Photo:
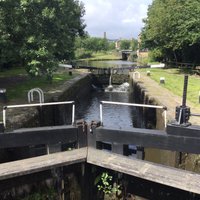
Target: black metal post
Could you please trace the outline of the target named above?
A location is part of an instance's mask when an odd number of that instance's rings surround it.
[[[188,79],[188,75],[185,75],[184,80],[183,96],[182,101],[182,105],[177,107],[176,108],[176,115],[175,117],[176,121],[176,125],[185,126],[187,126],[192,125],[187,121],[189,121],[190,113],[190,108],[186,106],[187,94]]]
[[[187,91],[188,81],[188,75],[185,75],[184,79],[184,83],[183,94],[182,103],[182,107],[186,107]]]

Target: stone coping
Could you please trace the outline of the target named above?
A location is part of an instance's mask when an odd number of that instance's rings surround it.
[[[153,101],[158,103],[158,105],[162,105],[167,107],[167,117],[168,121],[171,121],[175,119],[175,110],[176,106],[180,106],[182,103],[182,97],[176,95],[172,93],[172,92],[158,84],[157,82],[153,80],[149,77],[142,73],[140,79],[134,79],[134,82],[138,84],[140,87],[145,89],[145,95],[149,97],[149,99],[151,99],[155,100]],[[191,109],[191,113],[196,113],[200,114],[200,105],[198,108],[192,103],[188,101],[186,102],[188,107],[189,106]],[[189,121],[194,125],[200,125],[200,119],[199,117],[195,117],[191,116]]]

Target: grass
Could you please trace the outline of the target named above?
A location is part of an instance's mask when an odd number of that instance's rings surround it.
[[[121,59],[121,55],[120,57],[119,53],[110,51],[111,52],[99,52],[93,53],[91,58],[83,59],[82,60],[96,61],[97,60],[117,60]]]
[[[27,74],[24,68],[20,67],[15,67],[17,68],[14,68],[6,70],[0,71],[0,78],[11,77],[23,75],[24,76]]]
[[[48,89],[56,87],[60,85],[64,82],[73,78],[78,74],[74,72],[72,76],[69,75],[68,70],[59,70],[54,74],[53,79],[51,84],[49,81],[47,81],[45,77],[41,77],[31,78],[27,76],[26,71],[22,68],[18,68],[10,70],[9,70],[2,72],[0,72],[0,78],[13,78],[13,80],[14,80],[16,76],[20,76],[24,78],[23,82],[17,82],[17,80],[13,87],[13,84],[8,83],[6,88],[7,90],[7,97],[9,101],[16,100],[14,99],[26,98],[27,100],[27,94],[30,89],[39,87],[40,88],[44,90],[48,90]]]
[[[150,77],[158,83],[160,83],[160,77],[165,77],[165,84],[162,84],[162,86],[168,89],[175,94],[182,97],[183,91],[184,77],[184,73],[178,69],[140,69],[139,71],[143,72],[144,73],[149,70],[151,72],[151,76]],[[188,86],[187,96],[187,100],[188,100],[193,103],[197,106],[199,106],[199,102],[200,82],[200,77],[198,76],[193,75],[189,75]]]

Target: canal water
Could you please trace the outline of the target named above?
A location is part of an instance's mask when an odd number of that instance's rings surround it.
[[[114,91],[94,91],[88,96],[84,98],[84,101],[78,102],[76,105],[76,119],[83,119],[89,123],[93,120],[98,122],[99,120],[100,122],[100,101],[107,101],[120,102],[129,103],[133,102],[132,93],[131,94],[128,90],[126,91],[120,91],[121,86],[117,86],[116,89],[114,87]],[[142,127],[143,125],[142,121],[137,117],[139,115],[139,111],[134,107],[118,105],[104,104],[103,105],[103,126],[107,128],[126,129],[127,129],[135,127]]]
[[[83,119],[90,123],[93,120],[100,121],[100,101],[109,101],[130,103],[134,103],[136,99],[131,92],[130,88],[126,87],[129,83],[124,83],[121,85],[115,86],[111,92],[106,88],[110,85],[109,81],[104,87],[104,91],[95,87],[94,85],[94,91],[88,96],[84,97],[84,100],[82,100],[76,104],[76,119]],[[139,128],[143,128],[145,127],[143,118],[139,109],[134,107],[122,106],[117,105],[103,104],[103,126],[108,128],[121,129],[127,129],[135,127]],[[131,183],[138,185],[138,191],[135,193],[141,196],[145,195],[145,187],[147,187],[146,190],[151,190],[152,194],[148,199],[153,199],[152,196],[156,199],[187,199],[184,194],[188,195],[189,199],[198,199],[198,197],[182,192],[174,190],[169,190],[163,191],[162,186],[157,185],[157,189],[153,189],[154,185],[151,183],[145,183],[145,180],[142,184],[140,179],[137,183]],[[104,67],[115,67],[134,66],[134,63],[122,61],[96,61],[95,61],[84,64],[85,63],[79,64],[83,66]],[[153,161],[156,159],[160,161],[160,157],[166,157],[163,151],[160,153],[157,149],[156,151],[149,149],[145,152],[146,156],[148,152],[148,160]],[[134,145],[129,145],[128,147],[131,151],[130,158],[136,156],[137,147]],[[137,197],[137,199],[145,199],[143,198]],[[178,196],[178,198],[175,197]]]
[[[89,66],[96,67],[109,68],[107,67],[111,68],[113,67],[115,68],[130,67],[138,65],[136,64],[138,63],[128,61],[118,60],[109,60],[107,61],[78,61],[76,64],[79,66]]]
[[[90,122],[93,120],[100,121],[100,101],[109,101],[118,102],[131,103],[133,102],[133,98],[132,94],[129,89],[129,83],[124,83],[117,86],[113,84],[113,90],[111,91],[107,88],[110,83],[104,86],[104,90],[103,91],[94,85],[94,89],[92,93],[76,104],[76,119],[83,119],[88,122]],[[103,125],[104,127],[121,129],[126,128],[126,129],[134,127],[142,127],[141,121],[137,120],[137,111],[135,107],[103,104]],[[132,62],[117,60],[119,61],[92,61],[87,63],[87,65],[95,67],[117,67],[132,66],[135,64]],[[79,65],[85,65],[83,63]]]

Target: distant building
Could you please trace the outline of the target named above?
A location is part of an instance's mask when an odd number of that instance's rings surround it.
[[[120,44],[121,40],[117,40],[115,43],[115,47],[118,51],[120,48]]]
[[[141,59],[145,58],[149,58],[148,57],[149,54],[148,49],[141,49],[141,41],[142,43],[141,38],[141,34],[139,34],[138,37],[138,47],[137,54],[138,58],[143,58]]]
[[[105,31],[104,34],[104,39],[107,39],[107,36]]]

